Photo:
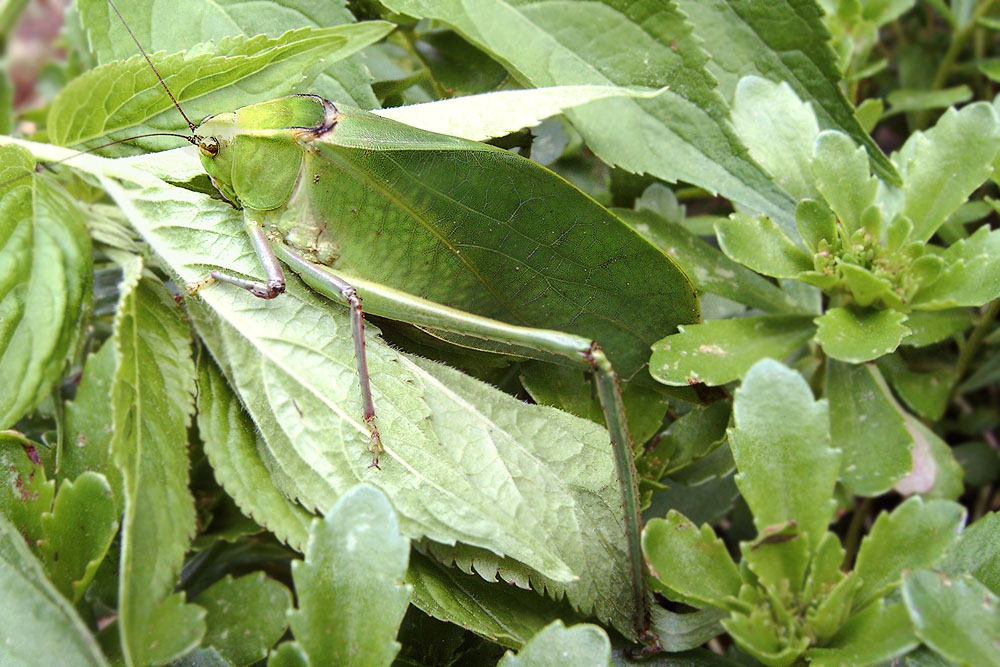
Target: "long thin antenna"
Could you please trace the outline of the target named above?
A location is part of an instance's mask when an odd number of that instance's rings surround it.
[[[38,162],[36,166],[51,170],[51,167],[75,158],[81,155],[97,151],[107,147],[122,143],[136,139],[158,136],[171,136],[180,138],[197,146],[197,140],[191,136],[175,133],[148,133],[111,141],[100,145],[51,162]],[[31,174],[28,173],[0,183],[0,191],[4,190],[9,185]]]
[[[154,73],[175,107],[183,117],[191,131],[195,133],[197,128],[186,115],[174,97],[150,59],[145,50],[128,25],[124,18],[112,0],[107,1],[121,21],[126,30],[136,45]]]

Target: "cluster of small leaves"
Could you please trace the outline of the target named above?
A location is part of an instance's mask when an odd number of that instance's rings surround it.
[[[507,235],[461,246],[507,257],[487,286],[513,303],[511,320],[596,337],[619,369],[646,519],[642,540],[652,591],[679,606],[652,604],[647,649],[684,652],[726,632],[727,658],[700,648],[677,659],[709,665],[749,664],[998,663],[1000,570],[996,443],[1000,232],[992,229],[1000,121],[989,82],[1000,80],[990,40],[1000,24],[994,0],[612,0],[583,3],[421,0],[218,2],[118,2],[170,89],[193,120],[293,93],[313,93],[424,130],[510,147],[531,158],[502,173],[477,174],[461,150],[422,173],[436,189],[407,188],[408,172],[345,162],[345,211],[391,182],[395,201],[379,218],[431,207],[455,234],[465,205],[450,198],[457,181],[497,211],[481,227],[532,221],[528,237],[546,240],[519,259]],[[612,640],[636,641],[646,593],[629,588],[641,555],[630,551],[620,507],[633,482],[615,471],[603,412],[590,377],[527,346],[495,346],[449,331],[369,322],[367,343],[380,426],[389,446],[383,471],[369,470],[348,314],[289,273],[288,293],[268,303],[221,285],[186,300],[176,287],[212,269],[261,276],[238,211],[219,199],[196,159],[173,138],[147,137],[70,159],[63,173],[30,175],[35,165],[129,134],[188,131],[106,0],[77,0],[68,11],[62,41],[70,55],[41,74],[34,110],[14,106],[22,76],[14,65],[0,75],[0,130],[31,142],[0,138],[0,425],[0,602],[0,663],[154,664],[609,664]],[[391,239],[357,285],[371,314],[393,295],[362,279],[425,259],[406,256],[413,240]],[[542,164],[574,183],[549,180],[566,221],[598,213],[602,224],[547,228],[534,210]],[[428,275],[426,288],[454,289],[442,301],[471,308],[480,298],[443,276]],[[9,37],[24,2],[0,3],[0,40]],[[594,263],[583,279],[565,268]]]
[[[965,664],[989,664],[998,626],[996,547],[974,552],[983,532],[996,534],[996,514],[964,533],[965,509],[956,502],[913,497],[878,518],[858,550],[853,570],[842,572],[846,552],[837,535],[827,530],[836,509],[834,490],[840,469],[840,451],[832,447],[827,402],[815,399],[801,375],[770,359],[755,363],[735,395],[733,424],[727,436],[737,468],[736,483],[753,516],[757,537],[739,543],[740,564],[734,563],[726,547],[707,524],[700,528],[674,509],[663,518],[648,522],[642,542],[662,594],[695,607],[713,607],[728,613],[721,623],[741,649],[768,665],[791,665],[804,656],[812,665],[875,664],[898,657],[924,642],[950,659]],[[961,627],[948,617],[949,611],[976,597],[985,613],[969,612]],[[902,585],[903,601],[891,594]]]

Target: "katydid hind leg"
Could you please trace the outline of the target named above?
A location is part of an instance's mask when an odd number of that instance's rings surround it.
[[[196,283],[188,285],[188,292],[193,296],[204,287],[212,282],[221,282],[233,285],[246,290],[257,297],[265,299],[273,299],[285,291],[285,279],[283,270],[272,248],[265,232],[260,224],[249,209],[244,209],[244,222],[247,231],[252,240],[255,251],[267,278],[266,282],[244,278],[223,271],[213,270],[207,276]]]
[[[370,466],[380,470],[379,457],[384,451],[376,421],[374,406],[371,392],[370,375],[368,369],[364,330],[364,316],[361,299],[354,287],[342,278],[330,272],[323,272],[321,280],[325,283],[322,289],[315,285],[311,286],[327,296],[338,295],[348,306],[350,310],[352,334],[362,397],[363,419],[370,432],[369,451],[374,457]],[[286,246],[282,245],[283,253],[303,263],[308,264],[308,260]]]

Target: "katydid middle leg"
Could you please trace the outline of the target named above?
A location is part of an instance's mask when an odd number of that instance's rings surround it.
[[[365,294],[369,313],[417,325],[431,330],[458,334],[462,337],[502,343],[518,352],[544,359],[556,356],[570,359],[595,372],[598,392],[611,440],[621,491],[636,616],[633,620],[638,637],[653,640],[649,631],[649,603],[640,540],[640,514],[637,477],[634,466],[632,443],[625,416],[618,377],[600,346],[590,339],[564,332],[519,326],[472,314],[419,298],[380,284],[352,277],[349,281]],[[284,244],[276,243],[273,248],[277,256],[316,292],[335,299],[346,281],[329,268],[311,262]]]
[[[364,337],[364,320],[361,300],[354,288],[340,277],[329,273],[328,282],[333,289],[322,292],[326,296],[343,300],[351,310],[352,331],[362,396],[363,418],[370,434],[369,451],[374,456],[370,466],[379,469],[379,457],[384,451],[377,425],[371,391]],[[254,248],[267,277],[267,282],[244,278],[221,271],[214,270],[204,279],[188,287],[188,291],[192,296],[209,283],[216,281],[234,285],[248,291],[255,296],[266,299],[275,298],[286,290],[284,273],[264,229],[251,210],[244,208],[244,224],[253,242]],[[295,254],[298,261],[307,262],[304,258]]]

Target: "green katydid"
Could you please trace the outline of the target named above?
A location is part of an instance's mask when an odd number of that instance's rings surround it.
[[[265,102],[208,118],[199,127],[189,123],[204,166],[221,195],[243,211],[246,226],[263,268],[264,276],[239,276],[215,270],[210,279],[234,284],[264,298],[278,297],[284,286],[282,263],[318,292],[352,305],[355,346],[366,421],[371,427],[373,464],[382,450],[365,364],[362,311],[355,287],[364,295],[367,311],[415,324],[443,338],[471,347],[545,359],[564,358],[596,371],[598,391],[615,451],[619,475],[627,487],[634,486],[631,446],[612,360],[630,378],[646,364],[649,343],[672,331],[677,323],[697,319],[697,306],[690,286],[670,260],[607,211],[554,174],[518,156],[486,145],[422,131],[312,96],[293,96]],[[638,547],[638,505],[633,487],[623,489],[637,611],[646,607],[641,556]],[[663,306],[660,318],[630,319],[631,305],[639,299]],[[520,193],[516,199],[497,195],[506,189]],[[369,188],[358,196],[357,181]],[[349,274],[347,282],[329,268]],[[606,354],[593,340],[605,342]]]

